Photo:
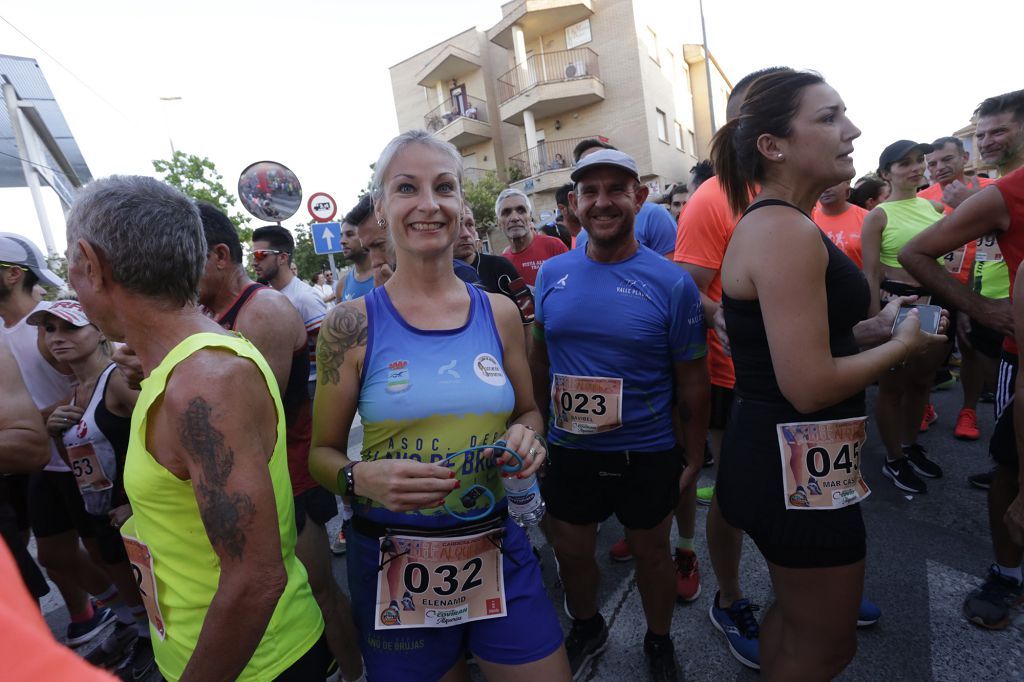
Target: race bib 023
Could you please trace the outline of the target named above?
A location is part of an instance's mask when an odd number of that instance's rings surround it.
[[[850,419],[818,422],[778,424],[777,430],[784,487],[785,509],[804,510],[810,509],[823,510],[837,509],[858,503],[871,494],[861,474],[860,454],[866,439],[866,416]]]
[[[552,378],[552,402],[555,420],[555,426],[569,433],[580,435],[590,435],[622,428],[622,406],[623,382],[622,378],[590,377],[556,374]]]
[[[434,628],[455,626],[477,620],[504,617],[507,613],[506,609],[502,557],[495,530],[461,537],[424,537],[393,535],[381,539],[376,599],[376,630],[429,627]]]

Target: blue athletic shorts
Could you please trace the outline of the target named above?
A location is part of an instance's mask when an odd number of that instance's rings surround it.
[[[477,658],[498,664],[515,665],[541,660],[556,651],[562,643],[563,636],[557,616],[543,586],[540,566],[525,532],[511,520],[506,520],[503,544],[503,568],[507,616],[443,628],[423,628],[382,631],[375,630],[379,540],[347,528],[347,569],[354,616],[368,679],[380,682],[440,679],[461,659],[467,648]]]

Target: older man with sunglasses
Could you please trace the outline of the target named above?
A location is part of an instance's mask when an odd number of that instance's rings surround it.
[[[316,363],[315,350],[320,327],[327,310],[326,304],[310,285],[305,283],[290,270],[291,255],[294,250],[294,240],[289,230],[277,225],[259,227],[253,234],[253,266],[259,280],[285,295],[300,313],[307,333],[310,353],[309,391],[312,397],[316,383]]]

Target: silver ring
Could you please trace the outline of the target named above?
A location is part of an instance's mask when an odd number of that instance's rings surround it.
[[[534,456],[538,453],[535,447],[531,447],[529,451],[528,452],[528,456]]]

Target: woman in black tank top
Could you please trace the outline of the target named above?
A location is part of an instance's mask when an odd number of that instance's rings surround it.
[[[732,236],[722,264],[723,305],[736,373],[736,398],[723,447],[716,493],[725,520],[749,533],[768,562],[776,599],[764,616],[760,641],[761,673],[766,680],[831,680],[853,659],[864,572],[865,533],[858,503],[869,492],[861,477],[859,460],[865,432],[864,388],[885,371],[945,337],[922,333],[915,313],[889,337],[898,305],[889,306],[877,317],[865,321],[869,302],[867,284],[858,269],[807,216],[822,191],[855,175],[850,154],[859,131],[846,116],[842,98],[817,75],[787,69],[757,78],[748,90],[739,117],[729,122],[713,139],[712,157],[722,186],[737,214],[746,209]]]

